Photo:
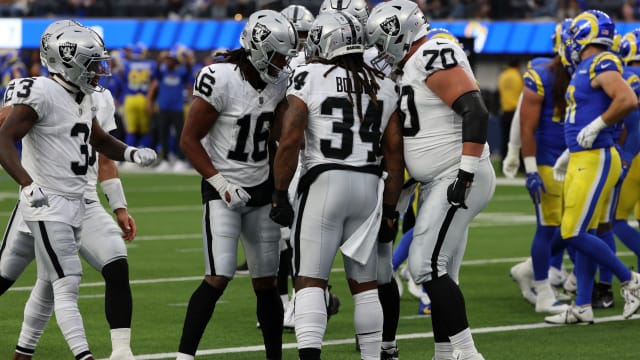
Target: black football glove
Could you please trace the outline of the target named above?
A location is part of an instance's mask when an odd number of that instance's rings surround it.
[[[288,193],[287,191],[277,190],[272,193],[272,207],[269,214],[270,218],[276,223],[284,227],[291,227],[293,222],[294,214],[293,208],[289,202]]]
[[[452,184],[450,184],[447,190],[447,199],[450,204],[454,207],[462,208],[467,209],[465,201],[469,193],[472,182],[473,182],[474,174],[460,169],[456,178]]]
[[[399,213],[395,210],[395,206],[391,205],[383,204],[383,209],[380,227],[378,237],[379,242],[384,243],[388,243],[394,241],[396,237],[398,230],[398,221]]]

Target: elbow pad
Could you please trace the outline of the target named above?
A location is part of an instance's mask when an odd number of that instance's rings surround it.
[[[487,139],[488,121],[489,115],[486,107],[478,90],[473,90],[462,95],[453,103],[452,108],[456,113],[462,117],[462,141],[484,144]]]

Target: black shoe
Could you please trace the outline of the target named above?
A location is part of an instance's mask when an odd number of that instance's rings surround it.
[[[380,359],[383,360],[398,360],[399,358],[399,353],[397,347],[391,347],[393,348],[386,349],[382,349],[381,351],[381,355]]]
[[[595,309],[603,309],[612,308],[614,305],[614,299],[611,284],[597,283],[594,287],[592,297],[592,307]]]
[[[237,274],[243,274],[248,275],[249,273],[247,262],[245,260],[245,262],[237,266],[236,271]]]
[[[328,293],[327,309],[327,313],[328,319],[339,312],[340,302],[339,298],[334,294],[330,292],[331,288],[330,284],[327,289]]]

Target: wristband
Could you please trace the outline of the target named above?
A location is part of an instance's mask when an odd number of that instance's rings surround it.
[[[135,147],[129,146],[125,149],[123,157],[125,161],[134,162],[133,156],[136,151],[139,150]]]
[[[217,174],[206,179],[207,182],[212,185],[221,196],[223,196],[226,189],[228,185],[228,182],[221,173],[218,172]]]
[[[472,174],[475,173],[479,165],[479,157],[468,155],[462,155],[460,163],[460,169]]]
[[[524,164],[526,174],[531,173],[538,172],[536,157],[534,156],[527,156],[526,158],[525,156],[523,160]]]
[[[101,188],[107,199],[110,207],[112,211],[122,208],[127,208],[127,204],[122,184],[120,178],[112,178],[102,181],[100,184]]]

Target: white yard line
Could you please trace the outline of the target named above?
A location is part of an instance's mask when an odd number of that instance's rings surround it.
[[[130,280],[130,285],[137,285],[176,282],[196,281],[202,279],[202,275],[197,276],[179,277],[160,278],[137,280]],[[515,257],[511,258],[482,259],[462,261],[462,266],[480,266],[492,264],[507,263],[515,264],[526,259],[526,257]],[[81,283],[79,287],[95,287],[104,286],[104,282],[95,282],[91,283]],[[7,291],[29,291],[33,288],[30,286],[24,286],[20,287],[12,287]],[[635,256],[635,254],[631,252],[617,252],[617,256]],[[344,268],[332,268],[331,273],[339,273],[344,272]],[[248,275],[236,274],[235,277],[245,277]]]
[[[523,324],[503,326],[497,326],[471,329],[472,334],[480,334],[541,329],[559,326],[543,323],[533,323],[529,324]],[[232,347],[217,349],[200,350],[195,354],[198,356],[237,353],[264,351],[264,345],[254,345],[252,346]],[[136,355],[136,359],[140,360],[163,359],[175,358],[178,353],[164,353]],[[433,332],[426,332],[424,333],[417,333],[401,334],[396,337],[397,340],[407,340],[429,338],[433,337]],[[354,344],[354,337],[344,339],[328,340],[323,342],[323,346],[345,345]],[[608,316],[594,319],[596,323],[602,323],[618,321],[628,321],[619,316]],[[282,346],[283,349],[295,349],[298,343],[287,343]],[[640,319],[640,315],[635,315],[629,320],[636,320]]]

